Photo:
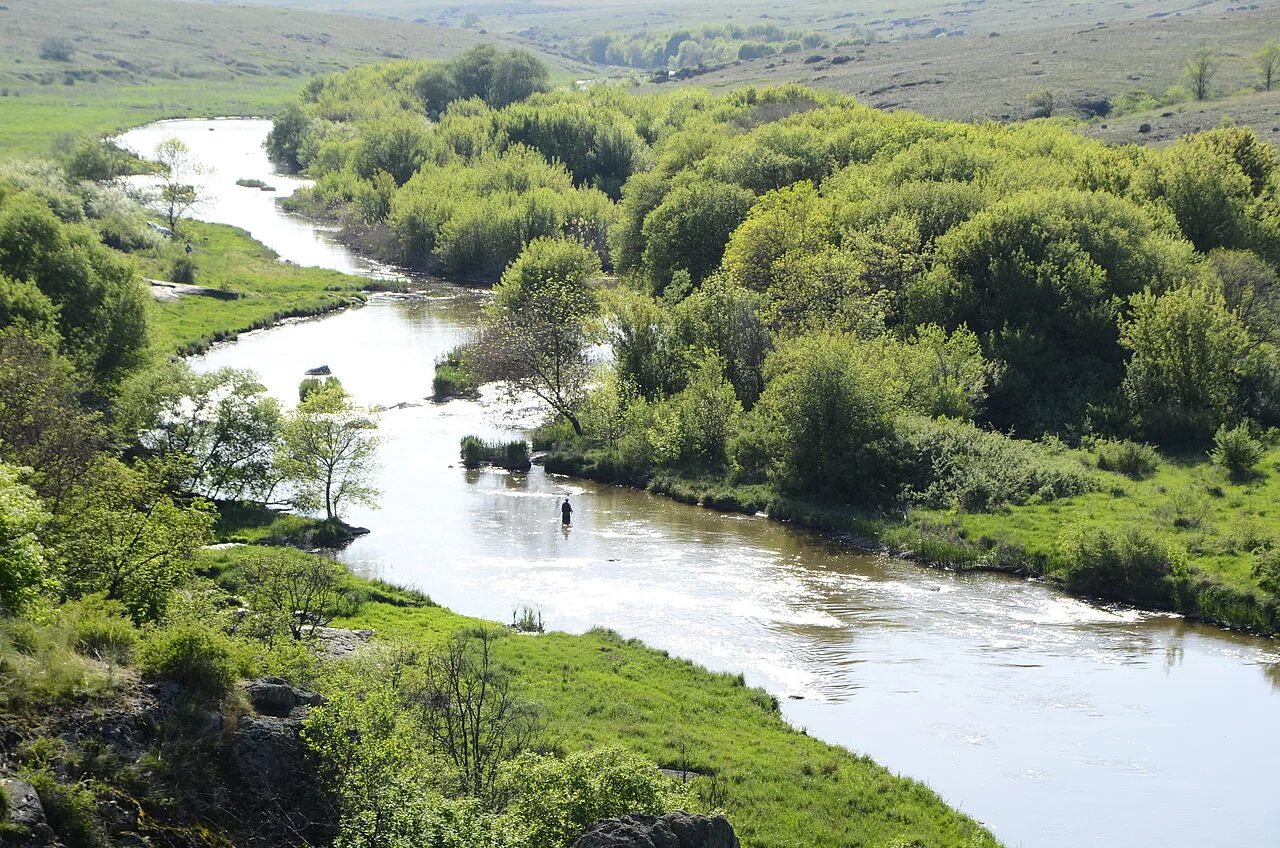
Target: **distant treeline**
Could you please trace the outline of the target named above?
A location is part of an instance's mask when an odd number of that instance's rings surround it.
[[[598,33],[572,47],[574,55],[597,64],[649,70],[690,68],[722,64],[739,59],[749,59],[782,53],[794,53],[827,45],[829,39],[824,34],[812,31],[788,30],[776,24],[765,23],[748,25],[709,25],[663,33]],[[846,33],[841,44],[866,43],[867,37]]]

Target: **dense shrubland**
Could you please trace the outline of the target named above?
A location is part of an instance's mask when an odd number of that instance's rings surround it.
[[[829,39],[821,33],[786,29],[776,24],[763,23],[747,25],[711,25],[658,33],[641,32],[624,34],[601,32],[571,46],[574,55],[597,64],[626,67],[642,70],[676,70],[724,64],[739,59],[749,59],[778,54],[791,54],[829,45]],[[870,43],[870,33],[850,32],[842,36],[839,45]]]
[[[789,498],[891,515],[911,508],[981,513],[1060,500],[1106,489],[1112,470],[1141,479],[1159,462],[1155,449],[1204,455],[1217,433],[1220,465],[1248,463],[1235,430],[1246,424],[1255,440],[1280,423],[1275,335],[1280,317],[1280,164],[1274,148],[1244,129],[1225,127],[1183,139],[1162,151],[1101,145],[1054,125],[974,126],[868,109],[847,98],[797,88],[636,96],[614,87],[534,95],[514,105],[459,100],[437,115],[409,82],[430,68],[399,63],[364,75],[402,79],[396,106],[350,118],[330,105],[361,86],[358,74],[314,83],[297,108],[300,164],[319,180],[303,203],[392,232],[399,260],[457,275],[497,279],[506,264],[556,282],[514,312],[502,286],[486,332],[466,357],[474,375],[515,377],[520,387],[537,389],[564,426],[550,425],[538,442],[555,448],[553,466],[677,492],[682,478],[703,494],[737,488],[742,509]],[[364,149],[409,123],[417,133],[407,158],[370,175]],[[590,296],[592,268],[563,269],[547,254],[556,241],[588,252],[618,280]],[[613,351],[607,363],[591,365],[585,354],[604,335]],[[463,232],[484,249],[462,250]]]

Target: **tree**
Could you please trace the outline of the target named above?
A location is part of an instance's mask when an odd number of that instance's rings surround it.
[[[520,697],[509,674],[497,665],[495,646],[501,635],[499,631],[483,627],[471,632],[459,633],[427,658],[420,683],[409,699],[417,707],[425,733],[454,767],[459,791],[480,798],[491,798],[501,763],[525,750],[540,726],[533,706]]]
[[[192,180],[201,173],[201,167],[188,147],[180,138],[172,137],[159,142],[155,149],[155,157],[162,167],[158,196],[159,208],[171,231],[176,235],[181,217],[200,201],[198,189]]]
[[[1280,340],[1280,280],[1274,268],[1254,254],[1247,251],[1216,249],[1207,256],[1209,264],[1221,282],[1225,306],[1239,318],[1255,341],[1261,343],[1274,343]]]
[[[48,345],[14,328],[0,331],[0,455],[6,460],[28,468],[31,472],[26,482],[48,501],[51,509],[58,513],[66,496],[86,478],[108,440],[100,415],[83,407],[79,399],[83,379],[66,359],[49,349]]]
[[[730,236],[744,220],[756,198],[749,190],[733,184],[699,181],[671,190],[645,219],[641,228],[644,244],[642,260],[656,294],[663,294],[678,270],[687,271],[695,288],[719,266]]]
[[[153,621],[161,617],[168,603],[170,592],[190,576],[193,554],[212,538],[213,508],[201,499],[185,506],[177,502],[167,493],[173,477],[182,473],[165,461],[144,463],[136,470],[115,459],[105,459],[95,468],[91,481],[76,491],[54,527],[51,545],[64,582],[63,591],[68,598],[101,592],[107,599],[122,602],[136,622]]]
[[[313,633],[312,626],[325,626],[332,618],[339,595],[339,582],[344,569],[328,558],[286,548],[265,550],[249,557],[242,565],[246,598],[250,608],[263,617],[268,638],[280,628],[287,628],[295,640],[299,640],[309,633]]]
[[[273,461],[281,424],[279,405],[252,372],[225,368],[200,375],[182,363],[165,364],[127,383],[118,413],[123,425],[129,429],[126,436],[137,441],[145,450],[162,455],[177,454],[189,459],[190,476],[181,484],[185,490],[213,499],[267,499],[276,483]]]
[[[1057,107],[1056,98],[1052,90],[1046,88],[1030,93],[1027,97],[1028,106],[1032,109],[1034,117],[1043,118],[1052,117]]]
[[[291,102],[274,117],[272,129],[268,135],[265,145],[269,157],[274,161],[294,170],[301,168],[301,151],[310,127],[310,121],[300,105]]]
[[[1253,57],[1260,84],[1264,90],[1270,92],[1275,83],[1277,74],[1280,70],[1280,42],[1274,39],[1267,42]]]
[[[1148,292],[1133,297],[1132,318],[1122,325],[1122,343],[1131,353],[1122,387],[1143,428],[1151,438],[1167,440],[1207,440],[1218,427],[1236,417],[1240,383],[1245,371],[1249,337],[1239,319],[1228,311],[1221,294],[1207,287],[1185,286],[1158,296]]]
[[[0,463],[0,615],[12,615],[22,612],[38,595],[45,577],[45,550],[38,536],[50,519],[35,492],[20,481],[25,469]]]
[[[378,492],[369,482],[375,466],[379,440],[375,433],[377,422],[369,411],[355,407],[341,385],[326,385],[308,395],[286,419],[282,429],[277,466],[283,478],[293,484],[293,501],[301,509],[324,509],[328,521],[339,519],[342,504],[352,502],[375,505]]]
[[[1207,47],[1201,47],[1195,51],[1187,61],[1184,69],[1184,73],[1197,100],[1202,101],[1208,98],[1210,84],[1217,69],[1217,59],[1215,53]]]
[[[534,93],[550,90],[550,76],[548,67],[529,51],[521,49],[514,49],[502,55],[495,64],[488,91],[485,100],[496,109],[524,100]]]
[[[756,421],[765,428],[764,440],[775,463],[773,474],[779,485],[793,492],[861,502],[876,501],[885,487],[893,487],[886,472],[886,441],[891,431],[892,402],[865,367],[866,357],[855,340],[839,335],[817,334],[796,338],[781,345],[769,358],[767,369],[768,383],[757,408]]]
[[[579,436],[584,432],[576,412],[584,398],[591,373],[585,349],[598,335],[599,302],[590,280],[600,272],[597,254],[573,241],[540,238],[530,243],[505,273],[495,291],[484,334],[476,350],[477,369],[486,380],[505,380],[513,392],[530,391],[569,422]]]

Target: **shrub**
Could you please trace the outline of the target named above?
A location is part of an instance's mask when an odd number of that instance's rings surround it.
[[[512,627],[519,632],[528,633],[542,633],[545,629],[541,610],[531,606],[525,605],[513,610]]]
[[[1058,554],[1062,562],[1061,573],[1070,589],[1079,593],[1157,608],[1170,607],[1174,597],[1172,578],[1185,573],[1185,558],[1182,552],[1167,546],[1159,539],[1136,527],[1115,531],[1104,528],[1075,527],[1068,530],[1058,541]]]
[[[238,651],[235,641],[221,632],[213,631],[194,623],[184,623],[153,631],[143,643],[139,655],[139,665],[144,675],[176,682],[191,690],[196,695],[212,699],[221,697],[228,691],[239,675]]]
[[[1159,463],[1159,456],[1155,449],[1149,445],[1126,440],[1099,440],[1093,447],[1097,466],[1100,470],[1118,473],[1137,479],[1153,474],[1157,470]]]
[[[1262,549],[1255,553],[1255,563],[1253,567],[1253,573],[1261,588],[1280,599],[1280,548]]]
[[[44,705],[59,701],[85,698],[102,692],[109,686],[109,679],[104,672],[72,649],[70,635],[65,627],[58,625],[42,625],[19,619],[0,619],[0,706],[15,709]]]
[[[48,61],[69,62],[73,61],[75,50],[73,44],[67,38],[51,37],[41,43],[39,54],[40,58]]]
[[[1229,428],[1225,425],[1219,427],[1214,437],[1214,448],[1209,452],[1213,463],[1225,469],[1232,475],[1238,477],[1247,475],[1253,471],[1265,453],[1265,448],[1261,441],[1254,437],[1246,424],[1241,424],[1235,427]]]
[[[195,262],[188,256],[184,255],[178,257],[173,261],[170,273],[171,281],[176,283],[185,284],[194,284],[196,280],[196,276],[197,268]]]
[[[1048,501],[1096,490],[1099,484],[1094,476],[1069,458],[1055,455],[1050,448],[1031,442],[1016,440],[999,433],[982,430],[966,422],[914,418],[905,420],[899,425],[904,467],[904,496],[917,504],[940,509],[955,507],[971,512],[988,511],[1010,504],[1022,504],[1033,500]]]

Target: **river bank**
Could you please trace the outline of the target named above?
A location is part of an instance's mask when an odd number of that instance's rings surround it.
[[[1280,634],[1280,600],[1258,588],[1247,566],[1221,561],[1234,551],[1214,550],[1202,539],[1196,552],[1217,554],[1204,570],[1193,559],[1190,574],[1165,569],[1153,574],[1086,583],[1072,578],[1073,563],[1059,544],[1061,525],[1074,523],[1084,526],[1103,523],[1103,518],[1088,511],[1089,494],[1046,505],[1019,505],[988,514],[916,509],[894,517],[826,503],[789,498],[767,484],[737,485],[717,478],[692,478],[669,472],[636,477],[595,461],[583,452],[553,451],[543,460],[548,472],[615,485],[629,486],[684,503],[720,511],[755,515],[828,533],[858,549],[948,571],[1001,573],[1012,577],[1042,579],[1083,599],[1116,602],[1159,612],[1172,612],[1216,626],[1269,636]],[[1115,503],[1123,485],[1152,491],[1163,488],[1168,480],[1136,481],[1110,474],[1105,517],[1108,524],[1117,523]],[[1127,499],[1119,509],[1131,520],[1142,522],[1142,500]],[[1229,522],[1222,535],[1239,534],[1238,522]],[[1266,502],[1277,494],[1269,489],[1255,495]],[[1280,460],[1279,449],[1270,460]]]

